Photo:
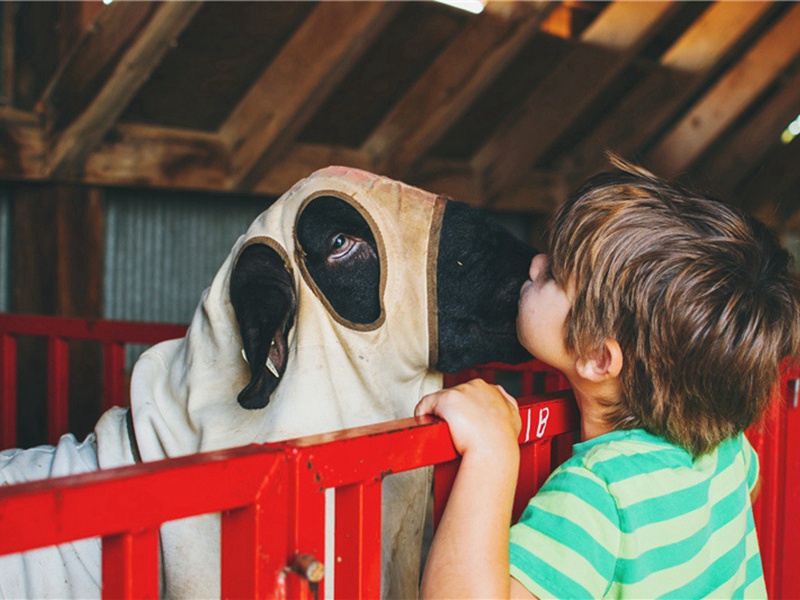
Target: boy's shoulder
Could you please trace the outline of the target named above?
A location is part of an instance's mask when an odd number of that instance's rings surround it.
[[[565,470],[585,470],[607,485],[635,482],[634,478],[669,472],[691,474],[692,478],[707,479],[742,456],[748,464],[750,447],[743,433],[730,438],[705,455],[695,457],[685,449],[662,438],[640,429],[614,431],[574,446],[572,457],[562,465]]]

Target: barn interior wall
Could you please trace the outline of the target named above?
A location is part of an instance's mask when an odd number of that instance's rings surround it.
[[[11,239],[11,196],[8,189],[0,187],[0,311],[7,312],[9,309],[9,302],[10,274],[11,270],[10,265]]]
[[[103,269],[103,318],[156,322],[189,323],[203,291],[207,287],[239,236],[243,234],[254,218],[268,206],[268,199],[262,198],[227,196],[223,198],[188,192],[179,193],[129,189],[106,190],[105,205],[105,259]],[[133,361],[143,348],[129,348],[128,361]]]

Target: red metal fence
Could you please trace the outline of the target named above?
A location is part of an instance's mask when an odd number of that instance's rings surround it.
[[[316,578],[304,569],[325,555],[325,488],[336,488],[335,544],[334,591],[336,598],[374,598],[380,595],[381,480],[389,467],[395,473],[429,465],[438,465],[435,470],[435,514],[441,514],[457,458],[445,423],[431,417],[422,417],[275,444],[234,449],[66,478],[18,485],[0,490],[0,555],[95,536],[103,536],[103,596],[107,598],[154,598],[158,596],[158,528],[163,522],[210,512],[222,512],[221,572],[223,598],[310,598]],[[559,437],[573,435],[579,420],[573,401],[563,396],[543,398],[521,406],[522,421],[533,425],[521,434],[525,467],[532,476],[521,479],[517,504],[520,508],[558,461]],[[207,482],[225,480],[226,486],[209,486]]]
[[[274,444],[248,447],[79,476],[8,487],[0,490],[0,555],[95,536],[103,536],[104,597],[154,597],[158,595],[158,528],[163,522],[209,512],[222,511],[222,584],[225,597],[309,597],[314,585],[296,565],[309,564],[304,557],[324,557],[324,488],[336,488],[336,545],[335,596],[372,598],[380,588],[380,517],[381,480],[387,469],[397,472],[435,464],[435,522],[439,519],[457,468],[457,459],[445,424],[428,416]],[[768,417],[747,433],[761,458],[763,490],[754,508],[768,588],[771,597],[800,597],[800,576],[794,566],[800,558],[800,514],[793,510],[800,499],[800,372],[786,372]],[[0,315],[0,408],[2,447],[13,446],[16,408],[16,336],[31,335],[50,337],[50,435],[56,440],[66,426],[66,339],[94,339],[105,345],[105,406],[121,403],[125,343],[150,343],[184,334],[183,326]],[[496,365],[445,379],[448,385],[479,374],[490,381],[516,374],[523,426],[520,440],[523,449],[515,512],[515,518],[554,467],[568,457],[578,429],[578,413],[564,389],[564,379],[538,362],[518,367]],[[223,473],[229,486],[207,486]]]
[[[22,336],[46,338],[48,350],[47,398],[48,438],[50,444],[56,444],[60,436],[68,432],[69,349],[68,340],[90,340],[100,343],[103,348],[103,409],[127,404],[125,369],[125,346],[129,344],[153,344],[167,339],[183,337],[187,326],[181,325],[120,321],[5,314],[0,313],[0,449],[14,447],[17,442],[17,338]]]

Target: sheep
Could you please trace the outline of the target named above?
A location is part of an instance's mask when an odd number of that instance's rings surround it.
[[[86,467],[103,469],[206,451],[309,435],[410,416],[419,397],[442,386],[441,372],[455,372],[490,361],[521,362],[530,358],[514,335],[518,295],[535,250],[516,239],[471,207],[383,177],[346,167],[328,167],[302,180],[257,218],[235,245],[200,301],[185,338],[154,345],[136,363],[131,382],[131,409],[114,408],[103,415],[95,428],[96,462]],[[415,597],[420,565],[421,536],[430,471],[420,470],[391,476],[384,482],[383,551],[383,596],[404,598]],[[171,597],[205,597],[219,595],[219,518],[214,514],[164,524],[161,531],[164,594]],[[48,559],[62,564],[53,569],[86,570],[75,577],[82,587],[63,589],[37,577],[6,588],[7,564],[19,571],[25,554],[0,559],[0,592],[30,596],[99,595],[99,540],[87,540],[64,546]],[[24,463],[22,451],[0,468],[1,481],[15,479],[14,462]],[[91,453],[91,447],[66,443],[54,455]]]

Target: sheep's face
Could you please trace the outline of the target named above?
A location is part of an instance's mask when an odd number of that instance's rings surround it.
[[[447,201],[441,217],[440,235],[417,241],[422,246],[432,245],[436,263],[417,275],[434,289],[435,305],[429,306],[430,329],[438,334],[432,341],[431,368],[449,373],[492,361],[521,362],[531,357],[517,341],[515,329],[519,292],[535,251],[480,212],[462,203]],[[295,226],[295,260],[303,280],[338,323],[353,330],[372,332],[383,326],[385,311],[386,248],[374,222],[346,199],[333,195],[318,195],[302,205]],[[246,408],[263,408],[286,370],[288,356],[287,341],[298,314],[297,281],[284,250],[276,245],[254,243],[243,248],[231,275],[230,297],[240,328],[245,355],[250,365],[251,381],[239,394],[239,403]],[[402,260],[403,245],[395,260]],[[399,215],[395,227],[404,226]]]
[[[519,363],[532,358],[520,344],[516,334],[516,320],[520,290],[527,277],[528,269],[536,251],[479,211],[463,203],[448,201],[444,214],[437,265],[438,351],[437,369],[447,373],[456,373],[465,369],[490,362]]]

